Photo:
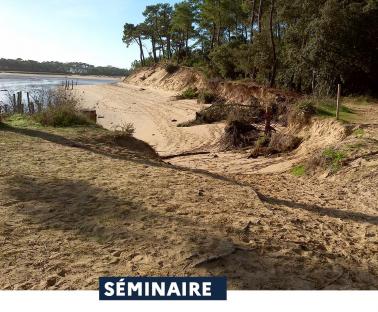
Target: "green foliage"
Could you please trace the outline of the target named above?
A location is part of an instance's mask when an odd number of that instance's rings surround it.
[[[336,115],[336,103],[335,99],[320,97],[317,98],[313,97],[311,98],[304,98],[299,100],[296,104],[290,116],[291,121],[300,124],[307,124],[311,117],[316,115],[317,116],[326,118],[330,117],[334,118]],[[347,107],[348,106],[341,105],[340,110],[340,121],[351,122],[353,119],[355,114],[353,110]]]
[[[342,151],[332,148],[328,148],[322,154],[327,164],[333,173],[341,169],[343,162],[346,157],[346,156]]]
[[[256,141],[255,143],[255,147],[258,148],[265,147],[269,145],[270,139],[268,136],[263,133],[262,133]]]
[[[127,69],[122,69],[110,66],[102,67],[97,67],[89,64],[76,62],[63,63],[59,62],[39,62],[31,60],[13,59],[6,59],[2,58],[0,61],[0,71],[14,71],[27,72],[48,73],[69,74],[92,75],[119,76],[126,76],[130,73]]]
[[[308,124],[311,119],[316,113],[316,104],[314,100],[305,98],[300,100],[299,100],[289,114],[289,122],[292,124],[300,125],[304,125]]]
[[[321,98],[316,100],[316,109],[317,115],[325,117],[335,117],[336,115],[336,101],[333,99],[325,98]],[[340,120],[347,122],[351,122],[353,119],[355,114],[353,110],[343,105],[341,105],[340,110]]]
[[[88,118],[79,112],[73,107],[69,105],[62,105],[58,106],[53,106],[48,108],[42,112],[34,116],[35,120],[44,126],[61,127],[68,127],[82,125],[88,125],[93,124]]]
[[[22,128],[27,127],[38,127],[42,126],[31,117],[32,116],[27,115],[17,114],[13,114],[6,118],[6,123],[13,127],[18,127]]]
[[[365,134],[365,133],[364,129],[360,128],[357,129],[353,131],[353,135],[358,138],[363,138]]]
[[[304,165],[297,165],[299,166],[295,166],[291,171],[292,174],[297,177],[301,177],[305,175],[306,174],[306,170]]]
[[[182,64],[200,67],[209,76],[218,76],[229,79],[237,79],[241,77],[250,77],[263,84],[276,82],[277,86],[315,95],[335,95],[338,83],[343,84],[343,94],[360,94],[364,92],[378,93],[376,81],[378,81],[378,60],[376,53],[378,46],[378,6],[375,0],[324,0],[304,1],[300,0],[284,1],[205,0],[187,0],[176,3],[173,9],[169,4],[148,5],[143,13],[145,19],[142,24],[135,25],[126,23],[124,29],[124,41],[126,45],[135,44],[140,47],[140,64],[144,65],[146,59],[144,55],[147,46],[154,62],[164,59],[173,59]]]
[[[198,96],[198,90],[195,88],[189,87],[188,89],[184,90],[180,96],[180,98],[185,99],[196,99]]]
[[[173,74],[178,71],[180,67],[178,65],[170,63],[168,63],[167,65],[166,63],[165,69],[168,74]]]
[[[65,90],[61,88],[57,89],[49,92],[49,95],[45,103],[41,102],[43,105],[43,110],[37,114],[32,116],[37,122],[44,126],[61,127],[68,127],[82,125],[89,125],[94,123],[88,119],[89,118],[82,114],[79,110],[81,100],[76,93]]]
[[[212,64],[218,73],[224,78],[236,78],[237,76],[234,60],[233,53],[233,49],[232,45],[228,45],[226,44],[215,48],[215,49],[210,52],[209,56],[212,62]]]

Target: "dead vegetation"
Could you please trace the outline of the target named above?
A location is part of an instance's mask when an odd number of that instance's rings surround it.
[[[223,136],[220,141],[221,146],[222,150],[231,150],[237,148],[242,148],[253,145],[259,137],[261,131],[250,123],[243,122],[235,120],[228,123],[225,129],[225,132]]]
[[[213,92],[209,90],[201,90],[198,94],[197,101],[198,103],[203,104],[211,104],[215,102],[219,101],[218,96]]]
[[[252,97],[250,105],[237,104],[233,103],[227,103],[220,101],[211,105],[210,107],[202,109],[202,110],[196,113],[196,117],[194,120],[179,124],[178,127],[188,127],[203,124],[210,124],[214,123],[227,121],[228,122],[239,121],[243,123],[256,123],[263,120],[264,112],[263,108],[259,105],[257,99],[253,98]]]
[[[253,148],[251,153],[250,158],[256,158],[260,156],[269,156],[277,154],[286,153],[292,152],[298,148],[302,142],[302,139],[293,135],[284,133],[274,133],[269,137],[265,135],[260,136],[260,140],[256,141],[255,147]]]

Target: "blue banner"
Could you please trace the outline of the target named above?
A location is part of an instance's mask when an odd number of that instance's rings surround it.
[[[227,300],[227,279],[224,277],[108,277],[103,277],[99,279],[99,299],[102,300]]]

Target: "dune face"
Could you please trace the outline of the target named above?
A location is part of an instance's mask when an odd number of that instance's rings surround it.
[[[180,123],[194,119],[195,113],[201,109],[205,105],[199,104],[194,100],[183,100],[177,101],[174,97],[177,93],[170,91],[155,89],[147,87],[142,88],[137,86],[124,83],[114,85],[109,85],[80,87],[86,108],[95,108],[99,117],[98,123],[108,129],[112,129],[125,123],[132,123],[135,128],[135,137],[148,143],[155,148],[158,153],[162,156],[166,156],[195,151],[210,151],[223,133],[224,124],[202,125],[197,127],[187,128],[180,128],[176,126]]]

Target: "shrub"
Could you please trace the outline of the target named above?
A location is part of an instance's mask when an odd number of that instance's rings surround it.
[[[166,64],[165,69],[168,74],[173,74],[178,71],[180,67],[177,65],[171,63],[167,63],[169,64]]]
[[[76,93],[59,88],[55,90],[45,91],[38,95],[43,107],[42,111],[32,117],[43,126],[62,127],[67,127],[79,125],[85,125],[94,124],[91,120],[79,111],[80,99]]]
[[[342,167],[343,163],[344,160],[346,156],[345,155],[342,151],[331,148],[329,148],[324,151],[322,155],[325,161],[326,165],[330,168],[332,172],[336,172],[337,171]]]
[[[221,140],[221,144],[225,150],[236,148],[241,148],[253,145],[259,136],[259,130],[255,127],[249,123],[238,121],[233,121],[228,123],[225,129],[225,132]]]
[[[115,127],[114,128],[114,132],[116,135],[123,136],[132,136],[135,132],[135,128],[133,124],[131,123],[124,123],[126,122],[122,123],[122,124]]]
[[[217,47],[212,50],[209,56],[212,64],[218,73],[224,78],[236,78],[237,74],[235,72],[235,66],[233,54],[233,46],[230,44],[224,44],[226,45],[221,45]]]
[[[182,92],[182,93],[179,97],[182,99],[194,99],[198,97],[198,92],[196,88],[189,87],[189,88]]]
[[[279,133],[274,133],[271,137],[261,133],[255,143],[255,146],[251,153],[250,158],[256,158],[260,156],[267,156],[281,153],[285,153],[290,152],[298,148],[302,141],[300,138],[291,135]]]
[[[57,106],[53,106],[49,107],[40,113],[39,113],[34,116],[35,120],[44,126],[61,127],[67,127],[79,125],[88,125],[93,123],[89,119],[74,108],[70,105],[61,105]]]
[[[263,119],[265,114],[263,109],[261,106],[245,105],[231,104],[219,103],[215,103],[209,107],[202,110],[196,113],[196,118],[194,120],[179,124],[178,127],[189,127],[194,125],[205,124],[209,124],[217,122],[226,121],[231,124],[234,121],[238,121],[244,123],[250,123],[257,122]]]
[[[316,106],[314,102],[312,100],[308,99],[302,99],[304,100],[299,100],[296,104],[289,112],[289,123],[301,126],[308,124],[313,116],[316,114]]]
[[[304,175],[305,175],[306,171],[306,169],[304,165],[299,165],[295,167],[294,167],[291,172],[294,176],[300,177]]]
[[[316,111],[315,105],[316,106],[313,101],[309,100],[304,100],[297,103],[297,109],[301,112],[308,115],[313,115],[317,112]]]
[[[270,141],[269,137],[263,133],[261,133],[259,137],[255,143],[255,147],[258,148],[265,147],[269,145],[269,141]]]
[[[364,129],[360,128],[357,129],[353,131],[353,135],[358,138],[363,138],[365,134],[365,133]]]
[[[210,104],[214,102],[217,98],[217,96],[213,93],[210,91],[202,90],[198,95],[198,103],[206,104]]]

